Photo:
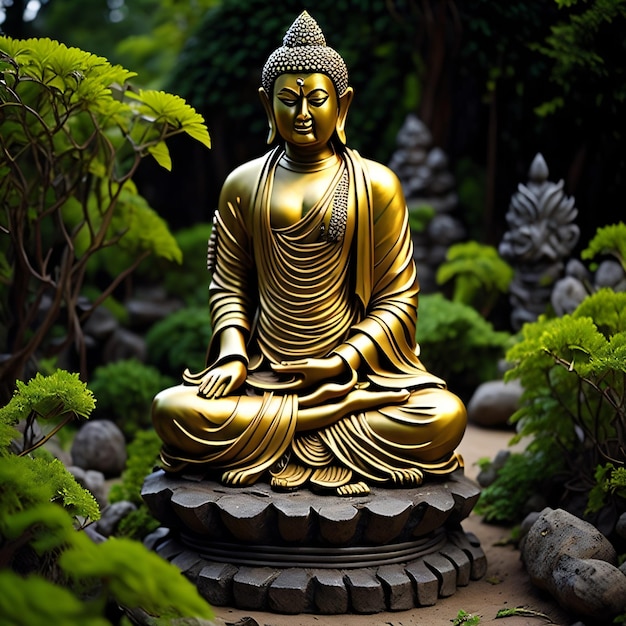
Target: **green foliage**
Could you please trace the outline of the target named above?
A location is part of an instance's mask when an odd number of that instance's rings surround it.
[[[205,366],[206,351],[212,332],[208,307],[190,307],[177,311],[161,321],[156,323],[147,333],[146,338],[149,362],[154,364],[160,371],[179,380],[184,370],[188,368],[192,371],[201,371]]]
[[[485,317],[495,303],[499,295],[507,292],[514,273],[512,267],[501,258],[493,246],[484,245],[474,241],[452,245],[448,250],[445,261],[439,268],[436,276],[438,284],[442,285],[450,281],[454,281],[453,301],[471,305],[480,310]]]
[[[508,333],[496,331],[475,309],[462,303],[449,301],[440,294],[422,295],[419,301],[419,317],[416,337],[421,349],[421,358],[429,370],[448,381],[455,390],[469,390],[481,382],[492,379],[496,376],[497,360],[501,358],[510,339]],[[458,379],[461,375],[463,383]]]
[[[180,571],[135,541],[110,539],[101,544],[96,544],[76,526],[89,519],[98,520],[99,510],[93,497],[79,485],[59,461],[7,453],[0,456],[0,609],[3,624],[31,624],[50,623],[104,625],[110,624],[107,616],[107,605],[144,609],[154,620],[196,616],[207,619],[213,617],[210,608],[200,597],[195,587],[180,575]],[[46,404],[33,392],[28,411],[39,410]],[[10,418],[20,413],[19,408],[6,413]],[[28,396],[22,387],[15,396]],[[54,412],[56,404],[50,403],[50,410]]]
[[[588,297],[572,314],[554,319],[539,318],[538,322],[524,326],[522,340],[508,351],[507,358],[515,365],[507,374],[507,379],[519,378],[524,388],[522,406],[512,419],[519,423],[519,437],[535,435],[534,446],[549,448],[558,442],[567,450],[574,449],[578,438],[575,428],[581,429],[587,441],[593,443],[601,457],[611,459],[611,442],[619,433],[625,417],[624,411],[626,360],[626,293],[616,293],[608,289],[603,289]],[[595,313],[599,319],[597,325],[589,315]]]
[[[75,581],[96,581],[100,584],[99,595],[104,598],[112,597],[123,606],[134,607],[139,606],[150,614],[169,619],[194,616],[208,619],[214,616],[209,607],[199,595],[195,587],[181,575],[178,569],[147,549],[139,542],[122,538],[111,538],[105,542],[96,544],[83,534],[77,533],[71,546],[62,553],[59,560],[60,567]]]
[[[109,494],[110,503],[126,500],[138,505],[143,503],[140,492],[146,476],[152,472],[157,464],[161,445],[161,441],[154,430],[139,431],[133,440],[127,447],[128,458],[125,469],[121,477],[121,482],[112,485]]]
[[[38,374],[28,382],[17,381],[15,391],[10,401],[0,409],[0,457],[10,453],[9,446],[11,439],[15,439],[17,431],[12,427],[19,422],[24,420],[24,454],[43,444],[66,424],[79,418],[88,418],[95,406],[95,400],[92,393],[77,375],[61,369],[48,376]],[[43,427],[52,426],[49,433],[36,442],[29,437],[35,420]]]
[[[518,521],[526,514],[525,506],[529,496],[536,492],[543,479],[562,469],[562,465],[556,457],[538,453],[533,455],[518,453],[512,453],[503,466],[498,471],[496,479],[493,483],[482,490],[479,500],[475,508],[476,513],[483,516],[486,522],[506,524]]]
[[[2,479],[0,490],[0,532],[5,536],[16,537],[21,529],[22,520],[18,515],[30,515],[31,508],[43,517],[38,523],[45,528],[47,523],[46,515],[50,516],[51,523],[56,525],[59,508],[56,504],[47,507],[48,503],[59,503],[75,518],[87,518],[95,521],[100,518],[99,508],[91,493],[81,487],[58,459],[33,458],[11,455],[0,458],[0,475]]]
[[[618,497],[626,501],[626,467],[616,467],[611,463],[597,466],[594,477],[596,483],[590,492],[586,513],[594,513],[599,511],[605,504],[608,498]]]
[[[0,570],[0,612],[5,626],[18,626],[24,624],[34,625],[39,624],[63,624],[63,626],[109,626],[110,622],[98,610],[98,606],[92,603],[84,603],[70,591],[36,575],[24,578],[9,570]]]
[[[175,233],[176,240],[183,254],[183,261],[180,266],[171,268],[165,273],[164,282],[168,294],[181,298],[190,306],[207,304],[209,276],[207,269],[207,245],[212,229],[212,224],[198,224],[190,228],[181,230]]]
[[[435,214],[433,206],[421,204],[422,205],[412,206],[408,207],[409,221],[411,232],[418,233],[424,232]]]
[[[522,617],[534,617],[541,618],[545,620],[549,623],[553,623],[550,618],[547,614],[522,607],[516,607],[514,608],[507,608],[498,610],[496,615],[496,619],[519,616]]]
[[[158,528],[159,522],[153,518],[141,496],[141,489],[146,476],[152,472],[158,463],[158,458],[161,445],[161,441],[154,430],[146,430],[137,433],[134,440],[128,445],[127,450],[128,457],[125,469],[121,477],[121,482],[113,485],[109,492],[109,502],[116,502],[124,500],[132,502],[137,505],[137,509],[126,516],[122,519],[116,531],[116,535],[137,539],[142,539],[150,532]]]
[[[612,255],[619,261],[625,272],[626,270],[626,224],[619,222],[619,223],[603,227],[598,229],[595,235],[586,248],[582,251],[581,258],[586,259],[593,259],[599,255]]]
[[[460,609],[455,619],[451,621],[454,626],[478,626],[481,620],[480,616],[469,613]]]
[[[152,400],[158,392],[167,387],[172,386],[173,380],[166,376],[162,375],[156,367],[142,363],[135,359],[117,361],[106,365],[97,367],[94,371],[90,386],[98,401],[98,405],[95,416],[109,419],[117,423],[127,437],[132,438],[138,430],[149,427],[151,423],[150,413]]]
[[[599,483],[594,477],[598,465],[614,464],[615,468],[624,468],[626,444],[626,294],[603,289],[585,299],[573,313],[556,319],[540,317],[539,321],[523,326],[521,340],[508,351],[506,356],[513,368],[507,372],[506,379],[518,378],[524,389],[519,410],[511,418],[518,425],[513,444],[528,436],[530,442],[523,454],[528,466],[527,474],[519,473],[518,482],[532,471],[547,476],[558,467],[562,468],[572,483],[588,489],[598,482],[599,487],[594,493],[591,508],[596,509],[603,494],[609,497],[617,493],[602,489],[604,479]],[[483,496],[492,509],[514,514],[506,501],[521,491],[521,486],[501,476],[488,488],[491,495]],[[538,483],[527,485],[526,497]]]
[[[11,355],[0,363],[0,377],[5,398],[22,375],[27,362],[45,349],[52,356],[75,342],[80,352],[84,349],[81,326],[97,306],[150,254],[180,263],[181,253],[165,224],[138,194],[132,180],[141,160],[150,155],[167,170],[172,166],[166,141],[183,133],[209,148],[210,140],[201,116],[178,96],[150,90],[133,91],[128,82],[135,74],[98,56],[46,39],[18,40],[0,36],[0,116],[2,120],[0,182],[0,230],[5,234],[0,240],[0,352]],[[111,265],[112,280],[103,285],[99,297],[87,307],[79,303],[89,261],[101,254],[100,264]],[[54,324],[62,317],[66,338],[53,344],[49,340]],[[46,298],[51,299],[43,317],[41,303]]]
[[[626,97],[626,84],[623,80],[615,80],[615,76],[623,76],[623,72],[614,66],[617,50],[621,50],[622,56],[625,49],[621,35],[626,19],[626,2],[622,0],[596,0],[583,3],[579,0],[570,0],[558,3],[562,10],[561,19],[550,27],[551,31],[543,44],[536,44],[531,47],[552,60],[550,77],[552,83],[560,88],[561,93],[547,102],[545,106],[536,110],[541,115],[554,112],[568,101],[595,99],[596,106],[601,105],[612,112],[622,105]]]

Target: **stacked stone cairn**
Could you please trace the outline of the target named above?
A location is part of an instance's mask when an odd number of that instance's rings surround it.
[[[399,176],[406,198],[410,214],[424,205],[434,209],[434,215],[424,232],[413,232],[414,257],[417,264],[421,290],[424,294],[437,291],[436,276],[437,269],[445,259],[448,248],[453,244],[466,239],[466,229],[455,215],[458,207],[458,199],[455,189],[455,180],[448,168],[448,159],[442,149],[433,146],[433,138],[425,124],[416,116],[411,114],[406,119],[397,136],[397,147],[388,165]]]

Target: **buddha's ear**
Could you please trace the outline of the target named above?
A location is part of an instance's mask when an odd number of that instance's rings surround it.
[[[268,120],[269,127],[269,131],[267,139],[267,145],[271,144],[276,138],[276,123],[271,101],[269,96],[262,86],[259,90],[259,95],[267,116]]]
[[[345,126],[348,110],[352,101],[354,92],[352,87],[348,87],[339,98],[339,109],[336,127],[336,134],[342,144],[346,145],[346,139]]]

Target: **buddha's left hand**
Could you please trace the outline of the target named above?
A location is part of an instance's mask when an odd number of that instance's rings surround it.
[[[272,369],[279,374],[285,374],[295,376],[299,381],[289,388],[295,390],[309,388],[317,385],[324,381],[331,380],[338,380],[344,377],[349,366],[337,353],[325,358],[310,358],[294,361],[284,362],[272,365]]]

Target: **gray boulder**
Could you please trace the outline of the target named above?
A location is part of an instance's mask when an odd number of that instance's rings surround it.
[[[473,423],[483,426],[499,426],[506,425],[510,417],[519,407],[519,401],[522,391],[521,384],[516,380],[505,382],[500,379],[483,383],[477,387],[467,406],[468,420]]]
[[[125,467],[126,459],[126,447],[124,435],[114,422],[106,420],[94,420],[83,425],[75,437],[71,450],[73,464],[86,470],[94,470],[102,472],[107,477],[119,476]]]
[[[115,531],[121,520],[129,514],[137,509],[136,505],[129,501],[119,501],[110,505],[103,509],[101,517],[96,523],[96,531],[105,537],[110,537]]]
[[[608,539],[592,525],[565,511],[546,508],[541,513],[524,538],[521,545],[521,556],[533,584],[550,592],[564,608],[577,614],[607,620],[626,609],[626,577],[615,565],[617,561],[616,551]]]

